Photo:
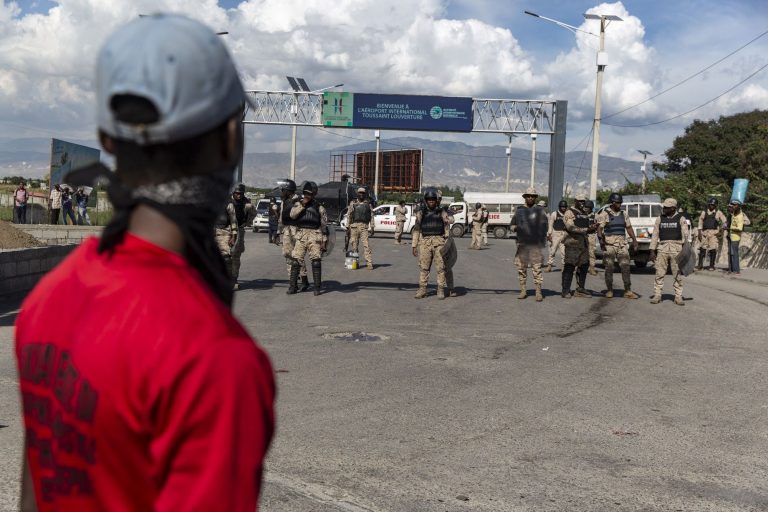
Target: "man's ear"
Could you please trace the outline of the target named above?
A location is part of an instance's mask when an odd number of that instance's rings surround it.
[[[107,134],[103,131],[99,129],[98,134],[100,143],[106,152],[114,155],[114,140]]]

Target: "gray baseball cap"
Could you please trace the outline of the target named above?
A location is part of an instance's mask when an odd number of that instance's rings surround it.
[[[97,119],[99,128],[114,138],[132,141],[141,145],[165,144],[188,139],[204,133],[220,125],[248,101],[234,63],[220,37],[200,22],[176,14],[157,14],[140,18],[121,27],[106,40],[97,58],[96,75]],[[149,100],[161,114],[158,122],[145,125],[126,123],[116,119],[111,105],[114,97],[120,95],[135,95]]]

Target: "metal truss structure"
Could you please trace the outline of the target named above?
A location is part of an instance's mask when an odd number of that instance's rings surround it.
[[[473,116],[474,120],[472,132],[525,134],[536,133],[543,135],[554,135],[557,118],[554,101],[495,99],[473,99]],[[248,108],[243,122],[247,124],[271,124],[322,127],[322,104],[323,94],[310,92],[248,91],[248,96],[254,106]]]

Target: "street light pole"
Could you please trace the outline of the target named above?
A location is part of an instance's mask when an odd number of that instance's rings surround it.
[[[531,133],[532,147],[531,167],[530,182],[530,187],[535,188],[535,172],[536,150],[536,145],[537,135],[535,127]]]
[[[505,193],[509,193],[509,189],[511,166],[512,142],[512,138],[516,136],[512,133],[508,133],[508,138],[509,140],[507,149],[506,147],[507,165],[506,182],[505,189]]]
[[[296,173],[296,153],[297,131],[297,125],[293,123],[292,128],[291,148],[290,171],[290,179],[295,181]],[[295,94],[296,102],[291,107],[291,112],[294,117],[294,122],[295,123],[298,111],[298,100]]]
[[[379,195],[379,175],[380,153],[380,130],[375,130],[376,146],[375,166],[374,175],[374,194],[378,202]]]
[[[641,194],[645,194],[647,182],[646,165],[647,156],[653,154],[649,151],[645,150],[638,150],[639,153],[643,154],[643,163],[641,167],[642,178],[641,185]]]

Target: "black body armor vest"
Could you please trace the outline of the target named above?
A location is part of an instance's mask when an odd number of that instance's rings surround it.
[[[556,216],[555,220],[553,224],[553,230],[558,231],[564,231],[565,229],[565,224],[563,218],[563,213],[562,215],[558,209],[556,212]]]
[[[284,226],[292,225],[296,225],[296,221],[290,217],[290,212],[292,208],[295,203],[295,196],[291,196],[288,200],[283,200],[281,208],[281,221]]]
[[[371,216],[372,214],[370,204],[368,201],[363,201],[363,202],[354,204],[352,208],[352,218],[351,223],[362,223],[369,224],[371,220]]]
[[[319,208],[319,204],[313,200],[302,212],[300,216],[296,220],[296,225],[301,228],[312,229],[319,229],[321,224],[321,218]]]
[[[681,214],[675,214],[672,218],[663,216],[661,218],[659,229],[659,240],[663,241],[667,241],[671,240],[676,241],[682,241]]]
[[[425,206],[422,210],[421,227],[421,232],[423,236],[429,236],[444,235],[443,208],[438,207],[433,210],[429,210]]]
[[[716,216],[718,211],[716,210],[710,214],[707,210],[703,220],[703,230],[713,230],[717,229],[717,221]]]
[[[238,226],[241,227],[245,224],[246,216],[245,207],[247,203],[246,201],[238,201],[232,200],[231,203],[233,204],[235,211],[237,223]]]
[[[575,220],[574,222],[577,227],[582,228],[588,228],[590,224],[589,215],[585,214],[581,211],[575,208],[571,208],[571,209],[575,216]]]
[[[604,230],[604,235],[611,235],[624,236],[626,231],[626,220],[623,211],[615,215],[610,212],[608,214],[610,219]]]

